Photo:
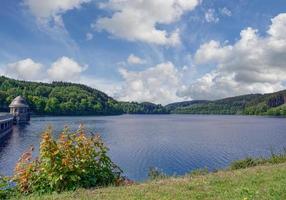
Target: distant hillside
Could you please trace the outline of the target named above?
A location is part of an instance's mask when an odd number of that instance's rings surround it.
[[[26,98],[31,108],[32,113],[40,115],[99,115],[134,114],[166,114],[170,113],[185,114],[235,114],[258,115],[265,115],[286,116],[286,90],[281,91],[269,94],[252,94],[233,97],[212,101],[202,100],[189,101],[173,103],[165,106],[155,104],[148,102],[141,103],[133,102],[120,102],[110,97],[106,94],[100,91],[84,85],[80,84],[61,82],[45,83],[21,81],[0,76],[0,112],[7,112],[9,104],[16,96],[21,95]]]
[[[176,110],[178,108],[184,108],[192,106],[198,104],[202,104],[210,102],[211,101],[203,100],[192,100],[194,101],[190,101],[178,102],[172,103],[165,106],[166,109],[170,111]]]
[[[169,114],[169,113],[166,108],[159,104],[156,104],[148,102],[139,103],[135,102],[119,102],[119,104],[123,112],[123,113],[130,114]]]
[[[140,114],[167,113],[163,106],[150,103],[119,102],[100,91],[84,85],[71,83],[61,82],[45,83],[22,81],[16,80],[1,76],[0,79],[0,112],[8,111],[8,107],[10,103],[16,96],[21,95],[26,98],[31,108],[31,110],[34,114],[47,115],[110,115],[128,113],[142,113]]]
[[[258,115],[265,115],[286,116],[286,90],[268,94],[255,94],[245,95],[212,101],[191,101],[175,103],[170,104],[165,107],[170,113],[187,114],[235,114]]]

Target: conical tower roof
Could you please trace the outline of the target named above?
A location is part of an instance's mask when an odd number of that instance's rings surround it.
[[[22,96],[19,96],[17,97],[13,100],[9,106],[10,108],[12,107],[27,108],[29,107],[26,101]]]

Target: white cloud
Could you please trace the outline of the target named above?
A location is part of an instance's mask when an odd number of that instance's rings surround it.
[[[274,18],[273,19],[266,36],[260,36],[257,29],[247,28],[241,31],[240,39],[232,45],[222,44],[217,41],[211,41],[208,43],[202,45],[197,51],[195,55],[195,61],[197,65],[209,64],[217,65],[217,68],[209,73],[206,74],[188,87],[187,89],[180,93],[180,95],[192,97],[194,99],[212,99],[248,93],[262,93],[273,92],[285,88],[286,72],[286,13],[282,13]]]
[[[17,79],[32,80],[40,79],[42,73],[43,67],[44,66],[40,63],[37,63],[31,59],[30,58],[26,58],[28,59],[21,60],[14,63],[7,64],[5,68],[4,66],[3,74]]]
[[[268,31],[268,34],[272,36],[274,40],[278,40],[278,42],[281,42],[281,45],[285,46],[286,34],[286,13],[281,13],[283,14],[280,14],[271,20],[272,21],[272,25],[270,27]],[[272,42],[274,42],[273,40]],[[277,43],[276,45],[278,45]]]
[[[51,65],[51,66],[48,70],[49,79],[53,80],[57,80],[68,81],[78,80],[82,72],[86,70],[87,68],[87,66],[82,66],[72,59],[67,57],[61,57]]]
[[[67,57],[61,57],[56,60],[49,68],[45,68],[43,64],[35,62],[35,61],[29,58],[12,63],[7,64],[3,69],[1,73],[6,76],[14,78],[23,80],[46,81],[50,82],[51,81],[78,81],[82,77],[82,73],[87,69],[87,65],[81,65],[72,59]]]
[[[116,82],[112,80],[109,80],[84,74],[83,73],[87,68],[86,66],[82,66],[72,59],[67,57],[61,57],[54,62],[46,69],[43,64],[36,62],[29,58],[12,63],[7,64],[2,66],[0,64],[0,75],[6,76],[20,80],[26,80],[39,82],[43,82],[62,81],[79,83],[84,84],[97,89],[111,96],[116,96],[116,94],[121,88],[121,82]]]
[[[217,17],[214,9],[208,9],[205,13],[205,18],[206,22],[211,23],[217,23],[219,22],[219,18]]]
[[[167,45],[174,46],[180,44],[179,33],[179,29],[169,32],[163,29],[156,28],[158,24],[170,24],[179,20],[184,13],[192,10],[201,2],[197,0],[125,0],[109,0],[108,2],[100,4],[102,9],[105,9],[113,11],[112,17],[103,17],[96,21],[92,26],[99,31],[104,30],[116,37],[132,41],[138,41],[161,45]]]
[[[93,34],[91,33],[86,33],[86,40],[88,41],[93,39]]]
[[[200,46],[200,47],[197,51],[194,57],[195,59],[196,64],[201,64],[215,62],[219,60],[220,61],[226,58],[233,47],[231,46],[221,46],[220,42],[212,40],[211,41]]]
[[[227,9],[229,8],[223,7],[224,8],[220,9],[220,13],[224,16],[228,16],[228,17],[232,16],[232,14],[231,10]]]
[[[165,104],[174,101],[182,100],[184,98],[179,98],[176,93],[177,93],[178,89],[183,88],[183,85],[181,81],[181,75],[180,73],[171,62],[167,62],[156,65],[155,67],[149,68],[143,71],[135,72],[129,71],[125,69],[120,69],[120,72],[124,80],[124,83],[118,95],[120,100],[127,101],[136,101],[140,102],[147,101]]]
[[[62,16],[68,11],[76,9],[80,9],[82,5],[91,1],[92,0],[21,0],[23,4],[35,18],[39,29],[40,30],[51,37],[54,40],[61,43],[66,46],[69,50],[77,53],[79,49],[76,42],[72,39],[68,31],[65,26]]]
[[[143,64],[147,62],[143,59],[139,57],[134,55],[135,54],[130,54],[128,58],[127,57],[127,62],[130,64],[135,64],[133,65],[138,64]]]
[[[80,8],[80,7],[83,3],[87,3],[91,1],[92,0],[24,0],[24,4],[28,7],[31,13],[42,23],[47,23],[51,21],[52,21],[56,24],[62,26],[63,24],[62,20],[61,15],[65,13],[66,11]]]

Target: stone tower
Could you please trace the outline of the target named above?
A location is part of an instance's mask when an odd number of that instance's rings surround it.
[[[23,124],[28,123],[29,120],[30,122],[30,116],[29,107],[26,101],[22,96],[18,96],[13,100],[9,106],[10,110],[10,114],[12,114],[14,118],[14,123],[17,124]]]

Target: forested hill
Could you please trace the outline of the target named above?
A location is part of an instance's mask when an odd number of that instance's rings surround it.
[[[144,114],[163,113],[167,113],[163,106],[150,103],[120,102],[117,101],[100,91],[84,85],[71,83],[61,82],[45,83],[22,81],[16,80],[1,76],[0,79],[0,112],[6,112],[10,103],[16,96],[21,95],[25,97],[31,108],[32,113],[42,115],[111,115],[127,113],[135,114],[136,113]]]
[[[252,94],[228,98],[213,101],[201,100],[190,101],[174,103],[164,106],[146,102],[142,103],[132,102],[121,102],[112,98],[100,91],[84,85],[80,84],[61,82],[45,83],[22,81],[11,79],[0,75],[0,112],[7,112],[9,104],[16,96],[21,95],[27,99],[33,114],[44,115],[112,115],[128,113],[133,114],[165,114],[169,113],[188,114],[236,114],[259,115],[281,115],[286,116],[286,90],[268,94]]]
[[[164,107],[171,113],[190,114],[234,114],[257,115],[265,115],[286,116],[286,90],[268,94],[253,94],[227,98],[219,100],[211,101],[191,101],[175,103],[170,104]]]

